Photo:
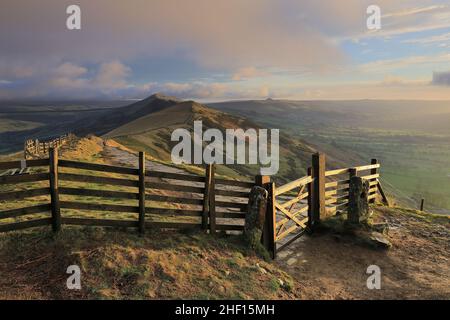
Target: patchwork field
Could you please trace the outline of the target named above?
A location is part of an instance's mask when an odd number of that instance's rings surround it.
[[[401,201],[413,207],[417,207],[421,199],[425,199],[427,208],[440,212],[450,212],[450,136],[440,135],[429,135],[418,132],[410,132],[366,129],[368,128],[356,128],[346,129],[333,128],[324,130],[319,133],[305,132],[296,132],[306,140],[313,141],[320,146],[322,150],[327,150],[327,144],[331,143],[332,147],[342,150],[350,150],[367,159],[373,157],[377,158],[382,164],[382,182],[392,194],[396,194]]]

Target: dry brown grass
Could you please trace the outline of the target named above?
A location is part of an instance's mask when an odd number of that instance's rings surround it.
[[[154,231],[143,237],[133,233],[95,228],[66,228],[56,238],[49,232],[39,229],[32,231],[2,235],[0,239],[0,274],[0,298],[7,299],[212,299],[295,299],[298,295],[289,275],[257,257],[242,244],[240,237],[212,236],[199,233],[183,233]],[[79,292],[66,289],[66,267],[72,264],[78,264],[82,271],[82,288]],[[282,280],[285,285],[281,286],[278,279]],[[260,272],[260,265],[266,272]]]

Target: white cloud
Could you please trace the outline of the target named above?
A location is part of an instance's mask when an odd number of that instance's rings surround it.
[[[104,90],[111,90],[120,89],[126,87],[127,83],[126,79],[130,76],[131,69],[123,64],[119,61],[115,60],[110,62],[104,63],[101,64],[97,75],[93,81],[93,84],[100,88]]]
[[[394,70],[399,69],[422,65],[429,65],[443,63],[450,63],[450,54],[438,54],[427,56],[426,55],[420,56],[412,56],[403,58],[391,59],[380,60],[374,61],[360,65],[358,68],[360,71],[365,72],[379,73],[390,72]]]
[[[173,95],[182,98],[197,98],[201,99],[210,98],[216,98],[220,97],[224,95],[227,89],[227,85],[220,83],[204,83],[200,82],[186,83],[170,83],[165,83],[155,87],[156,91],[161,91],[170,95]]]
[[[445,9],[449,6],[443,5],[430,5],[432,6],[421,7],[417,7],[403,10],[391,13],[384,14],[382,17],[384,18],[393,17],[402,17],[415,15],[432,11],[435,11]]]
[[[425,83],[412,83],[405,82],[386,84],[382,82],[376,82],[346,85],[327,86],[307,87],[300,87],[304,90],[297,89],[297,94],[292,90],[292,96],[287,97],[293,99],[317,99],[330,100],[363,99],[386,100],[449,100],[449,91],[448,87],[442,86],[430,86],[429,81]]]
[[[381,1],[379,4],[383,13],[382,18],[382,27],[380,30],[372,31],[356,29],[352,32],[350,29],[348,34],[338,37],[338,40],[364,39],[375,38],[386,38],[413,33],[450,28],[450,5],[438,4],[417,6],[418,1],[407,2],[403,3],[399,1]]]
[[[73,63],[67,62],[60,65],[56,68],[54,72],[57,76],[64,77],[71,77],[69,78],[79,77],[87,73],[88,70],[85,67],[79,66]]]
[[[431,70],[446,70],[450,60],[450,55],[444,53],[427,56],[412,52],[400,53],[399,58],[373,61],[360,65],[353,64],[336,39],[353,39],[366,48],[357,52],[347,50],[359,61],[370,61],[372,53],[379,53],[371,41],[373,37],[392,37],[406,33],[450,27],[450,7],[433,0],[413,0],[405,1],[377,0],[383,12],[382,31],[369,34],[366,29],[366,9],[371,0],[322,1],[312,0],[219,0],[215,1],[197,0],[184,1],[172,0],[132,0],[125,2],[79,0],[83,15],[82,31],[70,32],[64,28],[65,3],[57,0],[42,0],[38,3],[24,0],[3,0],[0,15],[0,41],[2,48],[0,66],[0,79],[4,80],[0,96],[39,97],[47,95],[51,97],[144,97],[156,91],[163,91],[186,98],[214,99],[219,98],[283,96],[294,94],[296,90],[284,86],[311,78],[317,83],[345,83],[382,79],[384,75],[400,74],[404,77],[385,76],[385,85],[400,86],[410,82],[406,78],[413,74],[418,77],[431,76]],[[415,44],[435,44],[445,49],[450,43],[450,35],[446,29],[445,34],[403,41]],[[183,79],[175,75],[168,78],[165,68],[177,69],[179,64]],[[148,62],[148,70],[156,70],[157,74],[146,74],[138,68]],[[307,88],[310,93],[321,94],[329,91],[322,88]]]
[[[450,33],[445,33],[443,34],[429,37],[425,37],[412,39],[403,40],[402,43],[422,44],[427,44],[438,43],[443,44],[441,43],[450,41]]]
[[[254,67],[243,67],[245,68],[241,68],[234,73],[232,77],[232,80],[238,81],[243,80],[250,79],[248,78],[263,77],[269,75],[269,73],[265,71],[258,69]]]

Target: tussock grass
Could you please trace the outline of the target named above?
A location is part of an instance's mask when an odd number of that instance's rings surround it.
[[[60,234],[55,235],[46,229],[40,228],[0,235],[0,257],[3,262],[0,266],[0,270],[3,276],[0,282],[2,289],[1,298],[42,298],[46,299],[65,298],[100,299],[177,299],[181,298],[208,299],[263,299],[296,298],[296,292],[292,278],[272,265],[258,258],[242,241],[242,237],[219,236],[215,237],[200,233],[185,234],[177,232],[163,231],[154,231],[141,237],[135,233],[104,228],[72,227],[65,226]],[[65,289],[65,269],[72,264],[78,264],[82,271],[82,290],[76,292]],[[20,282],[21,290],[13,290],[13,282]],[[257,264],[263,267],[268,273],[261,273]],[[286,284],[290,282],[291,286],[281,286],[279,279]]]

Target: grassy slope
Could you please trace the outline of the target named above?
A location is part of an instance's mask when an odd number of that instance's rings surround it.
[[[447,217],[425,214],[408,209],[376,207],[375,221],[387,221],[393,227],[388,233],[394,247],[388,251],[375,250],[338,231],[335,225],[332,232],[328,231],[304,237],[279,254],[279,259],[274,262],[266,262],[255,255],[243,242],[241,237],[220,235],[215,237],[197,232],[176,232],[149,230],[144,237],[131,230],[124,231],[104,228],[86,227],[64,227],[60,235],[54,235],[47,227],[0,235],[0,298],[5,299],[312,299],[446,299],[450,293],[449,258],[450,221]],[[66,290],[66,268],[73,263],[81,267],[82,291]],[[380,265],[382,272],[382,290],[368,290],[365,286],[367,277],[365,270],[371,264]]]
[[[62,233],[55,237],[47,227],[0,234],[0,293],[0,298],[13,299],[52,299],[75,298],[104,299],[150,299],[173,298],[216,299],[220,298],[245,299],[255,299],[296,298],[295,289],[289,276],[261,259],[245,246],[240,236],[223,236],[212,237],[196,232],[185,231],[181,233],[149,230],[145,237],[138,236],[135,230],[116,230],[91,227],[74,227],[64,226]],[[104,140],[92,136],[80,140],[75,146],[64,153],[63,158],[100,163],[109,163],[103,156]],[[83,288],[79,293],[65,289],[65,267],[77,263],[83,271]],[[137,220],[136,214],[96,212],[87,212],[64,209],[62,213],[64,217],[87,217]],[[17,202],[12,200],[1,204],[3,210],[49,202],[49,197],[38,197]],[[2,191],[7,191],[46,186],[47,182],[2,187]],[[2,224],[50,216],[46,213],[2,220]],[[96,203],[98,198],[61,195],[62,199]],[[84,188],[106,188],[93,184],[82,184]],[[64,186],[81,187],[77,183],[59,182]],[[152,215],[152,219],[166,221],[171,218]],[[124,149],[128,149],[110,140],[108,144]],[[126,191],[127,188],[109,187],[113,190]],[[8,160],[19,158],[20,154],[9,156]],[[102,199],[102,203],[116,203],[112,200]],[[101,173],[111,177],[119,177],[114,174]]]
[[[448,280],[445,276],[445,267],[434,263],[448,259],[448,232],[438,226],[449,227],[448,218],[399,208],[389,209],[378,208],[381,218],[389,218],[396,225],[405,220],[408,227],[407,232],[393,231],[394,251],[387,256],[368,249],[362,249],[351,240],[345,240],[343,245],[333,239],[332,235],[312,237],[298,243],[306,245],[306,249],[293,249],[292,253],[274,265],[266,262],[256,256],[245,246],[239,236],[225,236],[211,237],[206,234],[186,232],[182,233],[151,230],[145,237],[139,237],[133,229],[125,231],[90,227],[64,227],[62,233],[55,237],[47,227],[0,235],[0,298],[54,299],[59,298],[119,299],[202,298],[272,299],[315,298],[367,298],[442,297],[442,287]],[[396,286],[389,287],[390,291],[371,296],[361,290],[361,276],[367,265],[375,261],[387,266],[389,280],[403,281],[408,292]],[[81,139],[76,147],[64,154],[65,158],[102,163],[108,163],[103,156],[104,141],[95,137]],[[65,290],[65,269],[72,264],[78,264],[83,270],[82,290],[78,292]],[[112,214],[63,210],[63,216],[74,216],[131,219],[136,220],[136,214]],[[393,271],[403,268],[398,264],[408,260],[407,269],[414,275],[414,282],[404,280],[404,274]],[[423,278],[430,280],[433,290],[427,295],[411,295],[420,288],[424,288]],[[36,200],[9,202],[2,205],[14,207],[37,204]],[[99,199],[93,198],[65,196],[69,200],[95,202]],[[286,266],[287,262],[301,257],[299,264]],[[403,242],[416,234],[421,238]],[[358,282],[351,282],[353,271]],[[435,267],[438,271],[436,275],[429,270]],[[96,184],[83,187],[96,188]],[[344,271],[335,271],[336,266]],[[326,266],[334,266],[332,271]],[[410,264],[411,259],[418,260]]]
[[[277,127],[288,133],[301,138],[317,146],[322,151],[344,161],[349,165],[356,165],[371,158],[377,158],[382,164],[382,176],[387,190],[401,200],[402,205],[417,206],[423,196],[426,200],[429,209],[434,209],[438,212],[450,210],[450,133],[448,123],[450,119],[450,102],[390,101],[299,101],[276,100],[274,101],[246,101],[211,104],[212,107],[234,114],[248,117],[269,127]]]
[[[203,124],[203,130],[214,127],[224,133],[226,129],[236,129],[261,128],[261,126],[246,119],[234,116],[212,109],[191,101],[187,101],[161,111],[150,114],[118,128],[105,135],[106,138],[111,138],[135,150],[143,150],[159,160],[169,164],[171,160],[170,152],[176,143],[171,141],[171,134],[174,129],[183,128],[192,131],[193,121],[201,120]],[[294,139],[284,133],[280,135],[280,168],[275,178],[278,183],[283,183],[302,176],[306,174],[306,169],[309,165],[311,154],[316,150],[300,139]],[[255,174],[259,174],[259,165],[218,165],[217,173],[233,178],[245,176],[252,180]],[[338,161],[330,156],[329,163],[337,165]]]
[[[239,237],[210,236],[197,233],[179,233],[150,231],[144,238],[130,231],[126,232],[95,228],[66,228],[56,237],[48,231],[37,229],[4,235],[0,235],[0,284],[0,299],[64,299],[68,298],[85,299],[177,299],[181,298],[204,299],[292,299],[297,297],[296,289],[291,277],[271,264],[265,262],[256,256],[243,245]],[[82,290],[78,291],[67,290],[65,269],[72,264],[78,264],[82,271]]]

